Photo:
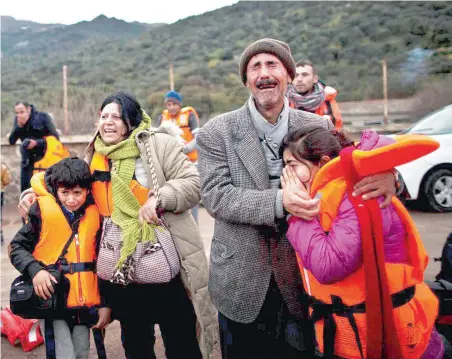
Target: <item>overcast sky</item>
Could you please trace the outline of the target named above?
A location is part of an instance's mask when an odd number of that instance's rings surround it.
[[[137,21],[145,23],[155,23],[159,22],[168,23],[172,23],[184,18],[220,8],[237,3],[237,0],[144,0],[31,0],[7,0],[2,2],[0,13],[3,15],[12,16],[18,20],[27,20],[42,23],[48,23],[73,24],[84,20],[89,21],[102,14],[124,20],[128,22]]]

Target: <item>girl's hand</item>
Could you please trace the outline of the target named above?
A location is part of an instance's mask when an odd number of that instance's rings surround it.
[[[152,194],[139,210],[139,219],[140,223],[146,222],[150,224],[154,224],[157,225],[161,223],[161,221],[158,216],[157,213],[157,207],[156,209],[157,202],[157,198],[153,195]]]
[[[308,194],[309,196],[309,190],[306,185],[302,183],[298,177],[295,172],[290,166],[285,166],[283,170],[281,178],[281,183],[283,190],[287,190],[289,192],[296,193],[300,193],[300,190],[301,191]]]
[[[50,273],[45,270],[41,270],[33,277],[32,281],[36,295],[44,299],[50,299],[54,292],[54,288],[52,282],[58,285],[58,281]]]
[[[91,328],[94,329],[104,329],[108,326],[111,321],[111,309],[106,307],[103,307],[98,309],[98,322]]]

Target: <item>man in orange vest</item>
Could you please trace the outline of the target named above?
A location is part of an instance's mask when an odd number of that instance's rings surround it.
[[[329,86],[326,86],[323,82],[319,80],[315,66],[309,60],[303,59],[296,63],[296,74],[294,79],[287,92],[287,96],[291,107],[297,109],[317,114],[321,116],[327,116],[333,123],[338,131],[342,128],[342,117],[335,99],[337,95],[337,90]]]
[[[166,108],[158,118],[158,127],[166,122],[170,122],[179,127],[182,131],[181,136],[185,142],[184,147],[184,152],[193,163],[197,164],[198,154],[197,152],[196,137],[199,130],[199,117],[195,109],[189,106],[185,107],[182,107],[183,101],[182,95],[176,91],[172,90],[167,93],[164,99]],[[198,216],[198,206],[192,207],[192,213],[196,221]]]

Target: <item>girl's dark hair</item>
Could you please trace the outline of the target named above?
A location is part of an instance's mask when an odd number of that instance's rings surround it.
[[[15,103],[14,107],[15,107],[22,104],[23,105],[26,107],[30,107],[30,104],[28,102],[24,101],[19,101]]]
[[[134,96],[125,92],[120,91],[115,94],[108,97],[104,100],[101,106],[100,111],[104,110],[104,107],[111,103],[115,103],[119,105],[121,113],[121,118],[126,124],[129,132],[137,127],[140,123],[142,119],[142,110],[141,106]]]
[[[281,150],[289,149],[295,158],[299,160],[307,160],[315,163],[319,162],[322,156],[327,156],[332,159],[338,156],[341,150],[347,147],[354,145],[353,141],[347,138],[343,132],[334,130],[329,130],[318,125],[305,125],[300,129],[286,135],[283,140]]]
[[[45,173],[45,181],[47,187],[55,197],[59,187],[63,187],[69,189],[79,186],[86,189],[91,189],[92,177],[88,164],[83,160],[77,157],[70,157],[62,160],[47,169]]]

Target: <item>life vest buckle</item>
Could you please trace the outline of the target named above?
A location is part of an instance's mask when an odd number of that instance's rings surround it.
[[[63,265],[68,265],[68,262],[66,258],[61,256],[58,258],[57,265],[57,269],[61,274],[63,271]]]
[[[332,295],[331,296],[332,303],[331,305],[331,309],[333,314],[339,315],[343,315],[351,311],[351,308],[343,303],[342,298],[338,296]]]

